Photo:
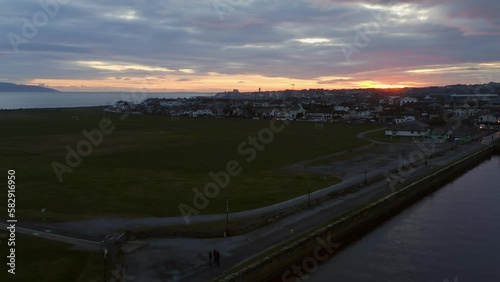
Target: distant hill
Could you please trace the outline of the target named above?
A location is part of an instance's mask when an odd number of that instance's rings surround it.
[[[60,92],[54,89],[37,86],[24,85],[20,85],[11,83],[6,83],[0,82],[0,92]]]

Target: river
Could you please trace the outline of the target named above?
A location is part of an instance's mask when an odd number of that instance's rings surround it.
[[[495,282],[500,280],[500,156],[494,156],[468,172],[459,178],[393,217],[358,241],[347,247],[330,260],[323,264],[309,277],[308,282],[338,281],[343,282],[355,281],[386,282],[392,281],[419,282],[439,282],[448,281],[453,282],[482,281]]]

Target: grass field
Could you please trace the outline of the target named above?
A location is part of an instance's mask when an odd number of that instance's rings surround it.
[[[104,271],[103,258],[101,253],[91,253],[71,250],[71,245],[19,234],[16,234],[16,262],[15,275],[9,274],[7,263],[8,248],[6,239],[1,239],[0,245],[3,252],[0,258],[0,281],[21,281],[26,282],[30,281],[45,282],[65,282],[69,281],[82,282],[94,282],[103,280]],[[0,239],[8,234],[2,231],[0,234]]]
[[[73,168],[73,172],[62,174],[63,181],[59,182],[52,166],[53,161],[66,165],[67,146],[76,149],[81,140],[88,140],[81,131],[97,129],[104,113],[98,108],[74,109],[7,111],[0,112],[0,127],[2,131],[0,142],[0,163],[2,174],[11,169],[16,170],[16,206],[18,215],[27,219],[39,217],[39,210],[46,207],[48,220],[61,220],[91,218],[105,216],[180,216],[178,205],[182,203],[192,206],[193,188],[202,189],[211,179],[208,173],[224,171],[229,160],[236,160],[242,169],[240,174],[231,178],[229,185],[199,213],[203,214],[224,213],[226,198],[232,199],[231,208],[233,212],[256,208],[280,202],[306,193],[309,182],[313,191],[341,181],[332,175],[318,175],[284,170],[284,166],[349,148],[349,142],[356,148],[367,143],[355,138],[356,133],[377,128],[372,125],[351,125],[326,124],[322,130],[315,129],[314,123],[292,122],[260,151],[256,151],[255,159],[250,162],[246,161],[249,155],[243,155],[238,152],[238,146],[252,135],[269,126],[270,120],[183,118],[176,120],[159,116],[130,115],[121,121],[119,113],[110,115],[115,130],[110,134],[105,134],[101,144],[93,147],[92,152],[81,160],[81,164]],[[6,207],[6,201],[3,195],[0,207]]]

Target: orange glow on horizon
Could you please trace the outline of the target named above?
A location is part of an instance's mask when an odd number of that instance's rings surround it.
[[[115,91],[144,90],[153,92],[172,91],[214,92],[227,91],[234,89],[238,89],[243,92],[257,91],[260,87],[263,91],[275,91],[289,89],[316,89],[320,88],[327,89],[348,89],[371,88],[394,89],[409,87],[415,87],[421,83],[406,82],[402,83],[397,82],[392,82],[390,78],[385,82],[383,79],[375,81],[370,80],[357,81],[351,78],[333,83],[318,83],[318,80],[295,79],[280,77],[266,77],[258,75],[232,75],[210,74],[203,76],[195,76],[181,77],[163,76],[161,77],[153,76],[141,78],[119,78],[111,77],[100,79],[87,80],[81,79],[36,79],[26,82],[33,85],[44,84],[49,87],[65,91]]]
[[[364,89],[368,88],[389,89],[398,89],[410,87],[421,87],[452,84],[458,79],[463,83],[472,83],[485,82],[479,78],[491,76],[493,72],[500,70],[500,62],[496,61],[479,63],[467,63],[440,65],[426,65],[415,67],[395,67],[383,69],[375,69],[335,75],[328,75],[307,79],[268,76],[257,74],[223,74],[215,72],[200,73],[194,68],[186,68],[180,69],[112,61],[74,61],[75,67],[95,70],[95,74],[104,71],[110,76],[93,79],[49,79],[39,78],[23,82],[32,85],[43,84],[56,89],[64,91],[121,91],[140,90],[154,92],[181,91],[210,92],[230,91],[236,89],[245,92],[257,91],[260,87],[263,91],[273,91],[289,89]],[[304,38],[304,44],[315,44],[319,42],[323,42],[323,38]],[[244,66],[240,64],[234,64],[237,69]],[[132,77],[129,71],[135,71]],[[136,72],[141,73],[139,77]]]

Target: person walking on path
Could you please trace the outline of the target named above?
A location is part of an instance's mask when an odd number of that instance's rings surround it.
[[[208,254],[209,254],[209,266],[211,266],[212,258],[212,251],[210,250]],[[215,264],[215,261],[214,262]]]
[[[214,265],[215,263],[218,267],[220,264],[220,254],[215,248],[213,252],[214,260]]]
[[[214,265],[217,265],[217,261],[218,253],[216,249],[214,249],[213,252]]]

